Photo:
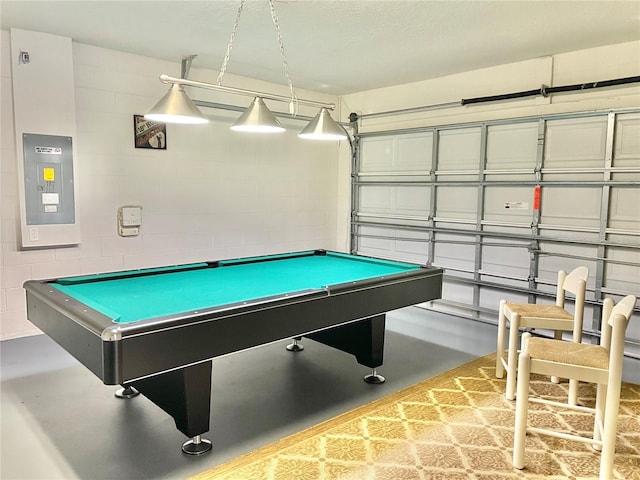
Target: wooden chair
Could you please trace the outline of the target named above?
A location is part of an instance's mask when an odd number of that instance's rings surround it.
[[[636,301],[636,296],[630,295],[623,298],[614,308],[612,299],[606,299],[603,305],[602,328],[600,345],[587,344],[532,337],[528,332],[523,335],[523,349],[519,355],[514,440],[513,465],[519,469],[524,469],[525,443],[526,432],[530,432],[589,443],[597,450],[601,450],[600,467],[600,480],[611,480],[613,476],[613,467],[620,396],[625,337],[627,326]],[[529,385],[531,372],[546,375],[559,375],[564,377],[597,384],[595,408],[591,408],[543,399],[529,397]],[[527,426],[528,405],[530,401],[556,407],[594,414],[593,438],[541,428]]]
[[[496,366],[496,378],[503,378],[505,368],[507,372],[506,385],[506,399],[513,400],[515,395],[519,329],[523,327],[555,330],[555,339],[562,339],[562,331],[571,331],[573,342],[582,342],[582,332],[584,308],[588,270],[585,266],[580,266],[567,275],[563,270],[558,272],[556,299],[556,305],[511,303],[504,300],[500,301],[498,327]],[[574,313],[572,314],[565,309],[565,297],[566,291],[575,295]],[[575,382],[570,385],[570,403],[576,404],[577,392]],[[508,348],[505,353],[505,341],[507,320],[509,324],[509,337]]]

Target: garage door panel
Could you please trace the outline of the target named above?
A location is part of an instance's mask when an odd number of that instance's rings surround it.
[[[483,308],[495,310],[498,308],[501,300],[506,300],[515,303],[528,303],[527,295],[512,292],[506,293],[505,292],[495,288],[481,287],[479,297],[479,306]],[[512,285],[524,288],[528,286],[520,284],[521,285]],[[497,322],[497,313],[494,317],[494,321]]]
[[[367,185],[365,186],[360,186],[358,191],[359,205],[358,212],[371,214],[375,213],[389,215],[412,216],[427,217],[430,207],[430,187],[424,186]]]
[[[607,277],[603,286],[608,293],[615,294],[630,293],[640,297],[640,281],[629,280],[629,278],[633,278],[634,275],[637,276],[637,268],[623,265],[608,264],[606,268],[605,274]]]
[[[504,222],[523,223],[530,224],[533,218],[533,200],[534,188],[528,186],[522,187],[511,186],[507,187],[486,187],[484,194],[484,211],[483,220]]]
[[[576,229],[573,230],[567,227],[559,228],[561,227],[550,228],[546,229],[543,225],[539,230],[540,236],[546,239],[552,239],[558,242],[568,241],[569,242],[593,242],[597,243],[599,240],[599,232],[595,229],[586,229],[583,231]]]
[[[401,240],[397,240],[395,246],[395,254],[394,258],[405,261],[421,264],[427,264],[429,256],[429,251],[427,243],[410,242]]]
[[[598,230],[600,224],[601,192],[599,188],[593,187],[543,187],[541,191],[541,215],[540,224],[563,227],[591,227]]]
[[[435,238],[434,257],[434,264],[444,268],[452,268],[473,271],[474,267],[475,247],[473,244],[469,244],[471,238],[460,235],[436,234]]]
[[[612,164],[613,167],[625,167],[640,168],[640,114],[636,113],[622,114],[617,116],[615,135],[614,152]]]
[[[359,188],[359,211],[370,213],[374,212],[383,213],[391,212],[393,208],[393,200],[394,192],[393,187],[385,186],[363,186]]]
[[[377,172],[391,172],[395,173],[408,171],[412,172],[429,171],[432,166],[432,152],[433,132],[426,133],[385,137],[377,139],[369,138],[363,139],[361,147],[362,151],[360,163],[360,171],[364,173]]]
[[[552,168],[573,169],[576,173],[585,168],[602,168],[604,159],[606,155],[607,116],[602,115],[592,117],[555,120],[548,121],[546,126],[545,149],[543,168]]]
[[[508,235],[525,236],[525,237],[531,233],[531,225],[517,225],[512,226],[498,225],[493,225],[489,224],[483,227],[483,231],[487,233],[491,233],[491,232]]]
[[[528,244],[524,244],[518,248],[511,245],[506,247],[504,246],[483,246],[482,250],[481,269],[483,273],[491,273],[498,275],[519,278],[527,278],[529,274],[530,252],[529,254]]]
[[[480,163],[481,130],[478,126],[474,128],[468,128],[447,130],[439,132],[438,159],[437,170],[441,172],[448,171],[473,170],[478,171]]]
[[[555,284],[557,281],[557,272],[562,269],[568,273],[580,266],[586,266],[589,270],[589,277],[587,281],[587,289],[593,290],[595,286],[595,277],[597,269],[597,264],[595,259],[597,258],[597,248],[588,246],[571,246],[554,244],[552,248],[548,248],[542,247],[544,251],[553,250],[559,255],[546,254],[540,257],[538,267],[538,279]]]
[[[358,251],[364,255],[388,257],[393,250],[393,240],[389,239],[373,238],[366,238],[360,237],[358,241]]]
[[[431,170],[432,166],[433,133],[425,134],[401,136],[397,139],[397,148],[396,171],[418,171]]]
[[[640,297],[640,269],[633,264],[640,262],[640,250],[636,248],[612,248],[608,248],[607,255],[613,262],[607,262],[605,267],[604,286],[609,290],[616,292],[637,292],[636,295]]]
[[[386,172],[393,171],[394,137],[385,137],[380,139],[364,139],[361,146],[362,152],[360,162],[360,170],[363,172]]]
[[[634,188],[612,187],[610,193],[609,228],[633,231],[636,235],[640,235],[640,189]]]
[[[436,217],[444,219],[460,219],[475,220],[477,216],[477,189],[471,187],[441,186],[436,189]]]
[[[359,254],[388,258],[422,264],[426,264],[428,260],[428,232],[424,231],[409,231],[400,229],[377,227],[360,227],[357,248]]]
[[[538,127],[538,122],[532,123],[524,123],[492,126],[488,127],[487,140],[487,156],[485,170],[518,170],[529,169],[532,173],[536,165],[537,155]]]
[[[449,281],[445,279],[443,282],[443,291],[442,298],[446,300],[458,303],[467,304],[473,303],[473,287],[470,285]]]
[[[602,168],[597,171],[584,171],[568,169],[560,173],[554,173],[544,172],[542,176],[542,180],[547,183],[552,182],[565,182],[571,184],[578,182],[601,182],[603,177]]]
[[[412,215],[426,216],[430,209],[430,187],[419,187],[396,187],[396,208],[397,212]]]

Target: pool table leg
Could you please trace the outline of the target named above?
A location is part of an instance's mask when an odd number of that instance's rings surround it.
[[[368,383],[378,384],[384,382],[385,378],[377,373],[376,368],[382,365],[383,361],[385,330],[385,313],[365,319],[313,333],[305,336],[311,339],[354,355],[359,364],[372,368],[372,373],[363,378]]]
[[[182,450],[185,454],[192,455],[200,455],[209,452],[212,448],[212,443],[208,439],[204,439],[199,435],[197,435],[191,439],[182,444]]]
[[[211,442],[200,436],[209,430],[211,397],[212,360],[203,362],[138,380],[131,383],[132,386],[166,412],[173,417],[178,430],[191,439],[184,444],[182,449],[185,454],[198,455],[211,451]]]
[[[299,343],[302,337],[294,337],[291,344],[287,345],[286,350],[294,352],[298,352],[304,350],[304,346]]]
[[[139,393],[136,389],[129,385],[121,385],[121,389],[120,387],[114,394],[115,397],[121,399],[128,399],[133,398],[139,395]]]
[[[373,368],[371,373],[370,374],[365,376],[363,380],[367,383],[374,384],[380,384],[385,382],[386,381],[385,377],[377,373],[377,369]]]

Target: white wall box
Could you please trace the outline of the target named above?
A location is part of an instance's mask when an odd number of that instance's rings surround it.
[[[76,207],[76,183],[74,177],[76,162],[75,146],[73,140],[76,134],[75,101],[72,49],[72,43],[70,38],[11,28],[12,82],[20,213],[20,238],[22,247],[48,247],[80,243],[80,232]]]

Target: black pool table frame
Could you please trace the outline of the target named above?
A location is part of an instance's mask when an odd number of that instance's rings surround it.
[[[415,270],[373,279],[346,283],[274,297],[147,320],[118,324],[108,317],[48,285],[51,280],[25,282],[28,319],[54,340],[108,385],[122,385],[130,393],[136,389],[173,417],[178,430],[191,439],[182,446],[185,453],[198,454],[211,450],[211,443],[200,436],[209,430],[211,395],[212,358],[283,339],[307,337],[354,355],[359,363],[374,370],[383,363],[385,313],[392,310],[440,298],[442,286],[442,269],[424,266]]]

